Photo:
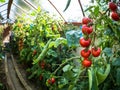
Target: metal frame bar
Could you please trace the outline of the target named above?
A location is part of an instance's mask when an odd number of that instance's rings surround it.
[[[27,0],[23,0],[24,2],[34,9],[37,10],[37,6],[36,8],[32,3]]]
[[[47,1],[54,7],[54,8],[58,13],[64,21],[65,22],[67,22],[63,16],[55,6],[50,0]]]
[[[13,6],[14,5],[20,9],[24,12],[26,13],[27,11],[26,11],[20,6],[13,2]],[[27,13],[27,14],[28,14],[29,13]]]
[[[2,20],[2,22],[8,19],[9,18],[4,18],[6,19]],[[10,17],[9,19],[12,21],[13,21]]]
[[[0,6],[1,7],[5,5],[9,3],[5,3],[1,5]]]
[[[6,15],[2,16],[3,18],[7,17],[7,13]]]
[[[5,9],[1,11],[0,12],[1,13],[7,10],[8,9]]]
[[[7,15],[7,13],[6,13],[1,16]]]

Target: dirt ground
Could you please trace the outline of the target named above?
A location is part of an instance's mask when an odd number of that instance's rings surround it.
[[[7,88],[6,77],[4,69],[4,65],[3,61],[0,61],[0,90],[7,90]]]

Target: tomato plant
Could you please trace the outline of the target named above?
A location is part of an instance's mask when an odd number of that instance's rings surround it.
[[[120,53],[119,46],[120,42],[119,13],[118,15],[119,9],[119,1],[115,0],[114,3],[116,5],[110,5],[109,1],[107,0],[103,0],[104,2],[100,0],[92,0],[92,3],[97,3],[95,4],[96,5],[92,4],[85,10],[85,13],[89,13],[88,17],[85,16],[82,20],[82,28],[77,30],[75,29],[77,28],[72,26],[74,25],[64,25],[64,23],[60,20],[56,20],[52,17],[50,17],[48,13],[44,12],[45,11],[38,10],[36,14],[32,14],[35,19],[29,23],[23,22],[22,21],[26,19],[24,18],[23,18],[17,22],[14,26],[14,29],[16,36],[15,38],[17,42],[22,39],[22,45],[23,46],[20,50],[19,48],[21,45],[18,45],[18,48],[19,53],[20,57],[20,61],[26,65],[27,67],[27,71],[29,74],[28,79],[33,79],[39,83],[40,87],[41,87],[53,90],[80,90],[78,89],[85,90],[107,90],[114,89],[119,90],[120,84],[120,77],[119,79],[120,71]],[[74,54],[75,50],[78,46],[84,49],[79,51],[79,56],[78,56]],[[37,50],[37,54],[33,55],[34,50]],[[68,6],[72,0],[68,0]],[[21,22],[22,24],[22,26],[17,24]],[[42,74],[42,78],[41,80],[41,76]],[[82,35],[81,33],[82,30]],[[50,84],[53,83],[52,85]]]

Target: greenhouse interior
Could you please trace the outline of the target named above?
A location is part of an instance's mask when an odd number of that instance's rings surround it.
[[[0,0],[0,90],[120,90],[120,0]]]

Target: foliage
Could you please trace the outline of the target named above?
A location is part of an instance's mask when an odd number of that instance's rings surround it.
[[[1,3],[2,1],[2,3],[6,1],[4,0],[0,0]]]
[[[57,87],[57,83],[54,85],[53,86],[59,89],[59,88],[61,89],[63,87],[61,82],[64,82],[61,80],[65,77],[61,78],[58,76],[61,75],[63,71],[61,70],[63,67],[65,62],[65,66],[67,63],[68,65],[67,58],[74,56],[72,52],[73,50],[73,46],[69,47],[68,44],[65,34],[67,32],[68,28],[68,25],[64,26],[63,22],[61,20],[57,20],[52,17],[46,12],[42,11],[39,9],[38,8],[37,15],[33,12],[32,14],[35,19],[36,20],[31,21],[31,23],[29,22],[30,23],[22,22],[27,18],[19,18],[15,24],[14,23],[13,30],[15,35],[14,39],[16,43],[16,45],[13,45],[19,48],[16,48],[20,56],[20,62],[25,64],[26,68],[27,66],[27,71],[29,74],[28,79],[32,79],[37,80],[38,84],[39,83],[44,90],[46,88],[43,86],[50,87],[49,83],[46,81],[50,79],[48,78],[55,77],[56,81],[57,79],[61,81],[59,83],[58,81],[59,87]],[[73,62],[74,58],[69,60],[69,62]],[[32,53],[34,52],[35,49],[37,52],[36,54]],[[79,38],[77,34],[76,32],[76,37],[74,38]],[[41,80],[39,79],[42,75],[43,79]],[[77,27],[73,27],[69,29],[74,29]],[[59,70],[59,65],[62,65],[62,66]],[[74,74],[71,70],[70,73],[72,73]],[[69,82],[64,85],[66,86]],[[77,46],[78,44],[80,42],[77,42]],[[74,47],[74,49],[78,46]],[[29,17],[28,19],[30,19]],[[78,56],[77,58],[79,58]],[[68,79],[70,79],[69,77]],[[52,86],[51,88],[53,88]],[[70,35],[69,36],[70,38]],[[21,44],[22,43],[24,44]],[[63,62],[63,65],[62,64]],[[71,76],[72,78],[72,75]]]
[[[84,58],[80,56],[78,56],[73,53],[76,48],[79,47],[79,38],[86,35],[81,34],[81,28],[75,27],[71,25],[64,25],[64,24],[61,20],[57,20],[50,16],[48,13],[38,9],[37,13],[32,13],[31,15],[35,18],[32,22],[30,18],[21,18],[14,24],[15,40],[19,45],[15,45],[18,47],[17,51],[19,51],[20,58],[20,62],[24,63],[27,68],[27,71],[29,75],[28,78],[32,80],[33,79],[37,82],[40,87],[44,87],[41,89],[58,90],[108,90],[112,89],[119,90],[120,84],[120,77],[119,79],[120,71],[120,45],[119,47],[120,42],[119,21],[115,21],[111,19],[110,15],[110,11],[108,8],[108,0],[91,0],[92,2],[97,4],[93,4],[86,9],[85,12],[90,14],[88,15],[93,21],[93,27],[94,32],[88,37],[92,39],[92,42],[90,47],[97,46],[101,47],[102,52],[101,52],[100,56],[96,58],[91,56],[90,57],[92,63],[91,67],[87,68],[83,67],[82,62]],[[52,78],[55,78],[55,83],[53,84],[48,81]],[[71,0],[68,0],[68,3],[65,9],[66,11],[70,3]],[[27,21],[30,20],[30,22],[24,22],[22,21]],[[38,51],[35,53],[33,52]]]
[[[88,16],[93,19],[94,31],[95,35],[94,37],[98,40],[95,40],[95,45],[100,46],[102,48],[102,52],[101,56],[97,59],[96,59],[94,63],[95,67],[88,69],[89,83],[89,90],[106,90],[113,89],[118,90],[120,89],[119,79],[119,63],[119,50],[120,52],[119,47],[120,41],[119,21],[113,21],[110,15],[110,11],[108,7],[109,0],[91,0],[91,3],[95,3],[96,4],[91,4],[85,11],[86,13],[90,13],[89,14]],[[68,7],[70,4],[70,0],[68,0],[68,2],[66,6],[68,9]],[[119,3],[119,0],[114,0],[115,3]],[[116,12],[119,12],[119,8],[118,11]],[[99,63],[98,61],[99,59]],[[106,67],[106,71],[105,69]],[[92,35],[91,36],[92,38]]]

